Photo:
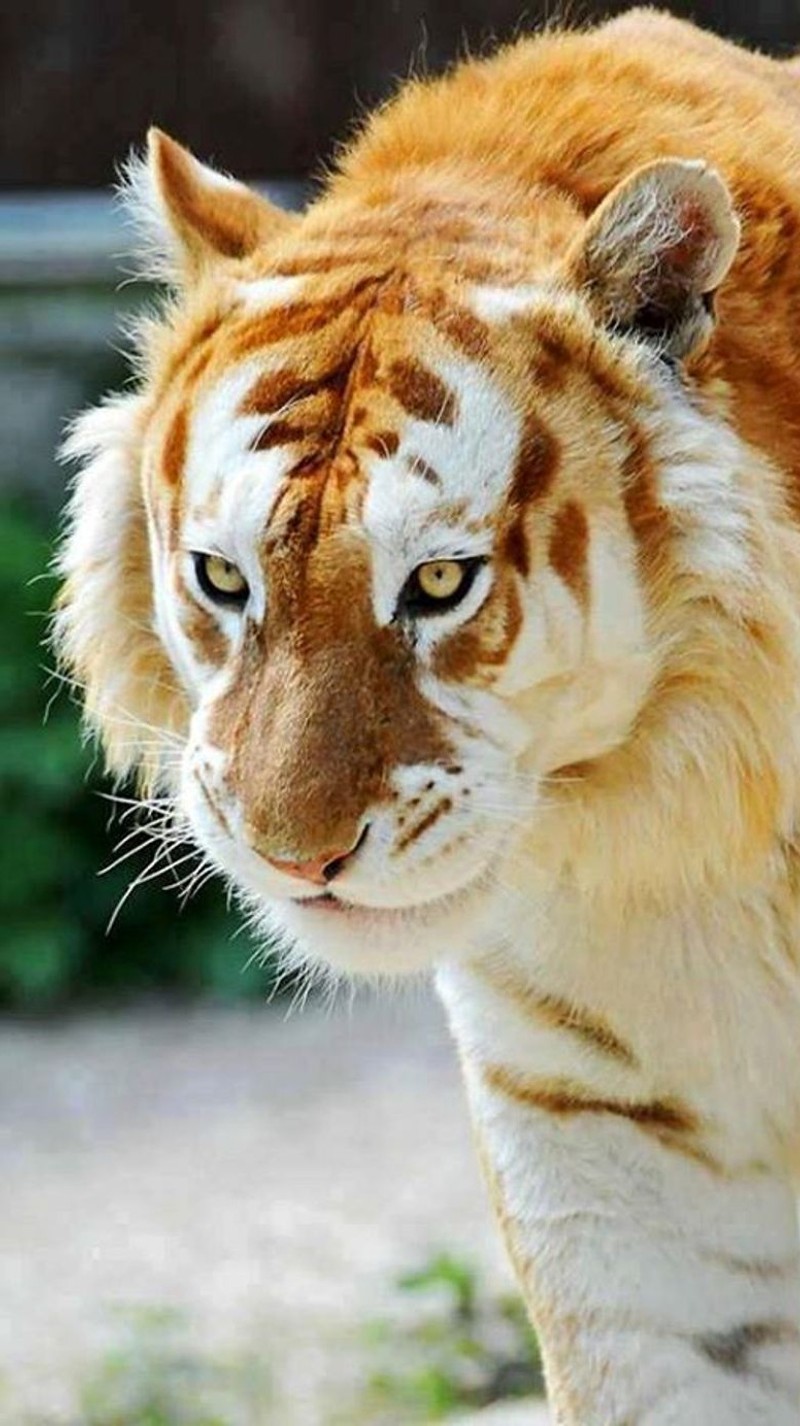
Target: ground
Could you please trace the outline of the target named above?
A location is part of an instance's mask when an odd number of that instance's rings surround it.
[[[270,1406],[228,1405],[225,1426],[321,1426],[355,1421],[379,1336],[384,1354],[418,1304],[397,1294],[396,1279],[441,1249],[475,1265],[488,1292],[505,1291],[512,1285],[477,1171],[456,1063],[438,1008],[421,991],[411,996],[293,1014],[259,1005],[245,1009],[147,1010],[37,1024],[5,1023],[0,1034],[0,1302],[0,1418],[4,1422],[103,1426],[102,1392],[119,1391],[148,1354],[163,1356],[163,1331],[172,1333],[184,1358],[223,1363],[240,1385],[247,1371],[270,1381]],[[481,1414],[487,1426],[534,1426],[539,1410],[530,1405]]]

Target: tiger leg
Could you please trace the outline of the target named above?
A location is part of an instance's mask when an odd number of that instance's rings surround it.
[[[682,1122],[675,1103],[601,1096],[585,1063],[583,1079],[566,1081],[500,1065],[477,1053],[473,1036],[459,1036],[459,1014],[454,1018],[478,1141],[494,1203],[543,1351],[549,1389],[557,1426],[796,1426],[800,1419],[800,1282],[796,1209],[791,1186],[759,1164],[728,1170]]]

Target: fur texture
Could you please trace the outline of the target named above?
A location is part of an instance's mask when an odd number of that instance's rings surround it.
[[[799,1411],[798,1250],[792,1192],[800,1139],[797,825],[800,808],[800,68],[747,53],[657,12],[635,11],[592,32],[549,32],[430,82],[412,82],[367,124],[308,213],[291,220],[156,132],[130,186],[174,293],[158,319],[141,328],[138,391],[82,418],[68,449],[81,463],[63,549],[58,641],[116,773],[137,768],[179,806],[198,843],[268,926],[305,956],[349,970],[394,973],[434,965],[460,1051],[492,1196],[543,1344],[560,1426],[790,1426]],[[229,570],[233,597],[208,584],[208,569]]]

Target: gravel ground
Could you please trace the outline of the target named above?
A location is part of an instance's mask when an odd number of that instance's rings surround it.
[[[422,996],[379,1003],[365,999],[329,1015],[314,1007],[290,1018],[265,1008],[138,1012],[74,1019],[41,1027],[5,1022],[0,1034],[0,1417],[9,1426],[32,1420],[83,1425],[78,1386],[120,1342],[121,1314],[137,1308],[178,1309],[194,1353],[251,1354],[268,1365],[275,1391],[268,1419],[283,1426],[324,1426],[344,1411],[365,1370],[359,1328],[397,1310],[395,1278],[441,1247],[475,1262],[491,1287],[511,1285],[475,1165],[457,1068],[437,1006]],[[533,1405],[501,1415],[481,1414],[487,1426],[531,1426],[542,1419]]]
[[[503,1404],[466,1417],[451,1418],[448,1426],[548,1426],[550,1417],[545,1404],[526,1403]]]

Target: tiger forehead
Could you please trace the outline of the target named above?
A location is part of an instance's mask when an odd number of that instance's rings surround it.
[[[177,499],[172,502],[175,539],[182,512],[212,532],[218,522],[223,545],[231,532],[234,554],[244,538],[272,551],[284,541],[306,551],[340,526],[365,526],[365,535],[401,559],[434,557],[452,545],[452,534],[486,545],[496,534],[511,565],[523,576],[531,571],[531,552],[525,513],[548,494],[560,469],[563,440],[573,449],[578,428],[589,430],[595,414],[586,402],[588,380],[606,417],[616,417],[631,398],[630,379],[605,348],[580,307],[543,288],[501,292],[467,285],[431,288],[364,278],[324,295],[312,280],[267,278],[237,284],[248,291],[224,322],[200,326],[193,357],[184,366],[190,384],[196,372],[203,395],[174,402],[160,466]]]
[[[243,416],[264,416],[264,425],[253,437],[251,449],[261,451],[280,446],[309,447],[298,454],[295,471],[305,470],[310,462],[330,460],[337,450],[364,447],[382,456],[393,456],[399,447],[398,416],[451,427],[457,418],[459,404],[456,390],[423,359],[412,355],[378,356],[372,343],[363,345],[353,357],[339,357],[314,377],[309,376],[307,365],[289,366],[259,374],[246,394],[239,410]]]
[[[557,397],[564,384],[582,372],[617,388],[615,395],[629,400],[631,383],[622,381],[612,355],[600,352],[595,331],[578,304],[566,304],[546,289],[495,290],[464,283],[423,283],[404,275],[363,274],[346,282],[341,276],[332,286],[316,276],[270,276],[237,283],[238,299],[225,315],[198,313],[184,337],[186,344],[171,365],[172,380],[165,394],[171,411],[160,465],[169,486],[181,483],[194,408],[240,371],[244,380],[236,407],[228,412],[252,453],[287,448],[293,471],[302,472],[343,450],[389,457],[396,454],[406,419],[448,428],[457,424],[466,386],[471,400],[483,378],[499,382],[518,409],[528,409],[534,389],[540,398]],[[442,476],[435,462],[415,452],[411,473],[435,486]]]
[[[254,378],[244,409],[249,413],[270,416],[323,390],[330,406],[346,407],[352,391],[374,385],[379,361],[386,386],[417,416],[448,418],[447,394],[423,370],[429,363],[416,357],[410,349],[442,343],[474,359],[486,360],[491,346],[491,328],[441,287],[426,288],[402,274],[390,278],[364,275],[353,281],[326,286],[312,276],[307,279],[272,277],[237,284],[238,296],[232,308],[186,314],[163,362],[158,388],[167,398],[179,391],[190,404],[201,389],[208,389],[242,363],[263,368]]]
[[[356,443],[378,449],[381,436],[390,453],[397,436],[396,425],[401,417],[452,426],[458,414],[458,395],[441,373],[442,358],[459,355],[459,344],[451,334],[459,329],[458,313],[450,306],[448,323],[439,324],[443,303],[429,300],[407,283],[366,288],[370,301],[363,304],[364,289],[356,285],[345,301],[330,299],[327,304],[309,297],[265,316],[269,329],[280,334],[264,353],[266,362],[243,399],[242,414],[264,416],[264,425],[256,437],[255,449],[267,449],[276,445],[318,443],[321,458],[331,455],[331,447]],[[484,362],[490,351],[490,331],[482,327],[481,352]],[[474,360],[476,331],[483,326],[475,318],[471,333]]]

